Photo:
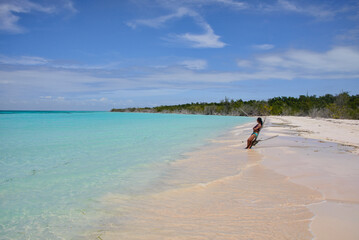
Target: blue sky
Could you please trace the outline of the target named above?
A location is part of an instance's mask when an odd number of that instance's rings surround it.
[[[275,0],[271,1],[209,0],[120,0],[88,0],[84,1],[68,0],[49,1],[23,0],[0,0],[0,109],[69,110],[108,110],[114,107],[120,108],[165,105],[202,101],[219,101],[225,97],[236,99],[266,99],[277,96],[322,95],[327,93],[336,94],[346,90],[351,94],[359,94],[359,1]]]

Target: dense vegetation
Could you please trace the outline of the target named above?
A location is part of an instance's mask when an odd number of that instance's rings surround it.
[[[354,95],[350,96],[347,92],[344,92],[336,96],[329,94],[319,97],[302,95],[298,98],[292,97],[277,97],[269,99],[266,101],[249,100],[251,101],[235,100],[231,100],[227,98],[218,103],[215,102],[211,103],[195,103],[166,106],[161,106],[150,108],[137,108],[113,109],[110,111],[119,112],[140,112],[163,113],[201,114],[208,115],[228,115],[243,116],[247,115],[252,116],[279,115],[305,116],[331,118],[359,119],[359,95]]]

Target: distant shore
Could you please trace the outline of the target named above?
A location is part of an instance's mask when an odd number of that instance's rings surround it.
[[[328,94],[319,97],[315,96],[302,95],[297,98],[293,97],[277,97],[266,100],[254,100],[244,101],[240,99],[236,100],[226,98],[219,102],[213,102],[209,103],[203,102],[199,102],[175,105],[165,105],[153,107],[112,108],[111,112],[133,112],[156,113],[198,114],[207,115],[219,115],[242,116],[266,116],[270,115],[285,116],[303,116],[329,118],[344,119],[359,119],[359,95],[350,95],[346,92],[335,95]]]

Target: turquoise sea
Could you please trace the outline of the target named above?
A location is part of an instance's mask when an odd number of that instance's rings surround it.
[[[181,158],[181,154],[203,145],[209,140],[236,126],[254,120],[245,117],[134,113],[88,112],[43,111],[0,111],[0,239],[76,239],[81,233],[90,229],[93,221],[100,215],[101,207],[99,199],[108,193],[132,195],[152,191],[151,184],[163,174],[161,166],[167,163]]]

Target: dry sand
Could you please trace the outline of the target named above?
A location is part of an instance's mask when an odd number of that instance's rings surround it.
[[[302,137],[315,139],[339,143],[345,145],[353,146],[355,148],[351,151],[359,155],[359,120],[326,119],[322,118],[298,117],[287,116],[285,117],[277,117],[273,116],[268,119],[273,122],[279,124],[288,125],[287,129],[291,129],[295,128],[296,132]]]
[[[119,195],[109,194],[102,199],[103,206],[102,213],[105,217],[97,225],[97,231],[86,233],[82,239],[250,239],[352,239],[359,239],[359,230],[355,227],[359,225],[359,163],[355,148],[327,141],[327,137],[348,145],[358,146],[357,128],[347,128],[349,122],[345,121],[314,120],[307,118],[268,117],[259,138],[261,141],[252,150],[244,150],[245,142],[256,122],[240,126],[225,135],[213,140],[207,145],[195,151],[185,154],[182,159],[169,163],[163,170],[163,176],[151,185],[153,189],[142,195]],[[326,128],[332,128],[333,123],[338,129],[338,135],[344,131],[353,132],[353,140],[328,134]],[[312,121],[320,126],[323,132],[312,128]],[[313,133],[318,140],[307,138]],[[348,130],[340,131],[341,126]]]
[[[265,139],[272,136],[279,136],[269,140],[260,142],[255,149],[264,156],[263,165],[274,170],[278,173],[289,177],[292,182],[317,190],[323,195],[323,202],[307,206],[315,215],[311,224],[311,230],[315,238],[320,240],[343,239],[359,239],[359,159],[358,155],[359,139],[359,121],[352,120],[315,119],[304,117],[269,117],[265,128],[260,138]]]

